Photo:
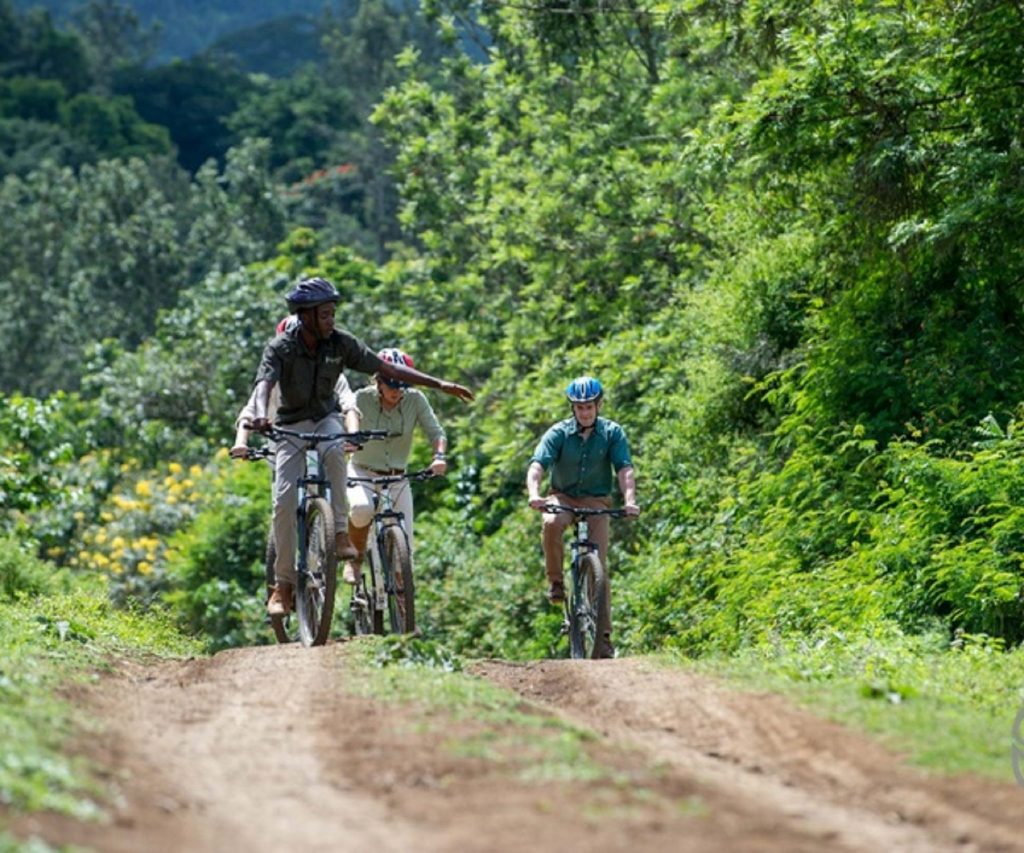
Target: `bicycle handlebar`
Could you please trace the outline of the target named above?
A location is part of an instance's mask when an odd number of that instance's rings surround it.
[[[360,430],[352,432],[320,433],[291,430],[283,427],[272,427],[263,433],[271,440],[278,441],[284,438],[296,438],[314,446],[320,443],[331,441],[342,440],[352,444],[361,444],[368,440],[398,437],[402,434],[381,430]]]
[[[246,448],[246,452],[243,458],[248,461],[255,461],[261,459],[270,459],[274,457],[274,450],[265,446],[257,448],[250,447]]]
[[[623,508],[596,508],[576,507],[557,504],[547,504],[543,507],[538,509],[538,511],[545,512],[566,512],[571,513],[577,516],[589,516],[606,515],[618,518],[627,517],[627,511]]]
[[[414,472],[408,472],[398,475],[383,475],[372,477],[348,477],[348,482],[350,485],[356,483],[363,483],[379,485],[384,485],[407,480],[410,481],[422,481],[436,476],[430,467],[418,471]]]

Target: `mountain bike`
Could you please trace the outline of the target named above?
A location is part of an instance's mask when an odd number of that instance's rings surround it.
[[[390,437],[392,433],[382,430],[330,433],[301,432],[273,426],[265,434],[270,441],[297,440],[305,444],[304,467],[297,480],[295,613],[269,616],[275,636],[279,643],[299,641],[305,646],[323,645],[329,637],[334,608],[337,579],[337,565],[334,518],[331,506],[331,488],[321,455],[316,451],[319,444],[340,440],[357,446],[368,440]],[[271,527],[267,548],[265,566],[268,595],[275,583],[276,545]],[[264,448],[252,452],[246,458],[265,458],[274,452]]]
[[[603,656],[603,646],[610,631],[608,619],[609,588],[607,572],[597,546],[589,537],[588,519],[593,516],[606,515],[617,518],[627,516],[624,509],[574,507],[548,503],[541,512],[568,512],[574,515],[575,531],[571,544],[570,582],[567,586],[564,604],[564,619],[561,633],[569,635],[569,656],[574,659],[599,658]]]
[[[349,485],[364,483],[375,487],[373,499],[374,513],[372,521],[373,531],[367,551],[368,572],[359,571],[350,604],[354,634],[360,635],[385,633],[384,611],[388,612],[387,627],[391,633],[415,633],[415,595],[410,544],[402,513],[395,509],[389,486],[395,483],[427,480],[434,475],[430,467],[417,472],[369,477],[348,477]]]

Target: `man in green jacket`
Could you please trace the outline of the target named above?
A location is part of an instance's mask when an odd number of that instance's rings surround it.
[[[553,425],[542,437],[530,461],[526,481],[529,506],[542,511],[549,503],[588,508],[607,508],[611,507],[612,472],[615,472],[627,515],[636,516],[640,511],[636,501],[635,473],[625,432],[618,423],[599,416],[603,398],[603,388],[598,380],[589,376],[581,376],[571,381],[565,390],[574,416]],[[546,573],[549,584],[548,598],[553,603],[561,603],[565,597],[563,574],[564,548],[564,531],[574,521],[571,513],[545,512],[543,518],[542,540]],[[609,516],[598,515],[591,518],[589,524],[590,537],[596,543],[609,580],[609,592],[606,602],[606,625],[611,626],[610,603],[610,572],[608,568]],[[602,642],[599,656],[611,658],[614,654],[609,632]],[[550,471],[550,491],[545,497],[541,493],[542,480],[546,471]]]

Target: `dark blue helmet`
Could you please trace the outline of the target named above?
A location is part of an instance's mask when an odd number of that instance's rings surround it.
[[[340,299],[340,295],[335,286],[325,279],[318,277],[301,280],[297,286],[286,295],[286,300],[290,311],[295,312],[315,307],[328,302],[337,303]]]
[[[599,400],[603,394],[603,389],[599,380],[590,376],[581,376],[571,380],[566,389],[566,396],[571,403],[584,403]]]

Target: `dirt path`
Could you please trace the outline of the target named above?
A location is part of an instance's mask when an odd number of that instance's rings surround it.
[[[1017,787],[970,778],[938,779],[924,776],[859,736],[795,709],[774,696],[732,692],[711,681],[635,659],[596,662],[476,663],[471,672],[520,693],[526,713],[549,731],[568,724],[595,732],[587,742],[586,766],[600,771],[555,777],[532,765],[531,734],[429,709],[372,702],[345,691],[352,667],[342,643],[319,649],[272,647],[235,650],[204,660],[124,666],[118,676],[106,679],[82,700],[104,721],[104,733],[83,739],[83,750],[109,771],[120,796],[108,824],[93,825],[47,816],[20,819],[14,832],[106,851],[321,851],[617,851],[1024,850],[1019,811],[1024,795]]]

